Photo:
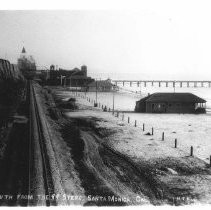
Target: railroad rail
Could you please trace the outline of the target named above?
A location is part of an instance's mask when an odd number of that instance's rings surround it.
[[[66,203],[61,202],[55,199],[55,194],[64,194],[64,191],[62,185],[60,176],[59,171],[51,143],[50,137],[49,136],[48,129],[42,115],[40,105],[37,99],[36,93],[32,81],[29,81],[30,106],[30,134],[29,163],[31,166],[29,170],[29,175],[30,179],[29,184],[29,195],[33,195],[34,197],[32,200],[28,199],[28,205],[30,206],[36,205],[40,205],[53,206],[63,204],[61,205],[66,205]]]

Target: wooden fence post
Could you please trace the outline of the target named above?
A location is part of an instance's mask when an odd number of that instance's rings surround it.
[[[164,142],[164,131],[162,134],[162,139]]]
[[[143,131],[145,131],[145,124],[143,122]]]
[[[177,139],[175,139],[175,148],[177,148]]]
[[[155,134],[154,133],[154,128],[152,126],[152,131],[151,135]]]
[[[128,117],[128,123],[130,123],[130,117]]]
[[[193,156],[193,146],[191,146],[190,151],[190,156]]]
[[[137,121],[135,119],[135,128],[137,125]]]

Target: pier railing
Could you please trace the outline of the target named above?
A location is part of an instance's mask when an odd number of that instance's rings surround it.
[[[164,84],[165,87],[169,87],[171,84],[174,88],[177,84],[177,86],[182,87],[211,87],[211,81],[207,81],[201,80],[197,81],[191,80],[112,80],[112,83],[116,85],[116,86],[119,85],[125,86],[125,84],[129,84],[132,88],[133,85],[137,85],[138,87],[142,85],[144,85],[144,87],[147,87],[147,85],[153,86],[156,84],[160,87]]]

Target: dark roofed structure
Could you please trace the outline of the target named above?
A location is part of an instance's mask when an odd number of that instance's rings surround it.
[[[155,93],[153,94],[148,96],[136,102],[135,112],[159,113],[190,113],[205,112],[204,104],[207,101],[191,93]]]
[[[207,101],[191,93],[155,93],[151,95],[148,97],[147,102],[164,102],[162,101],[171,102],[189,102],[200,103],[204,103]]]

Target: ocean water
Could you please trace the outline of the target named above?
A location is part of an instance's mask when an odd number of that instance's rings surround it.
[[[137,101],[150,93],[151,94],[157,92],[174,92],[174,87],[169,85],[169,87],[165,87],[163,83],[162,85],[164,86],[159,87],[158,84],[154,84],[154,86],[149,85],[148,83],[146,87],[142,86],[144,85],[137,87],[136,83],[135,85],[134,83],[131,88],[129,84],[125,84],[125,86],[119,86],[121,90],[118,92],[113,93],[111,92],[98,92],[97,95],[97,101],[102,104],[107,106],[108,108],[112,108],[113,106],[113,97],[114,99],[114,106],[115,110],[124,111],[134,111],[135,106],[136,102]],[[194,94],[206,100],[206,107],[208,112],[211,111],[211,88],[207,87],[196,87],[198,88],[190,87],[182,87],[176,86],[175,88],[175,92],[189,92]],[[96,101],[96,93],[94,92],[89,92],[85,94],[92,99]]]

